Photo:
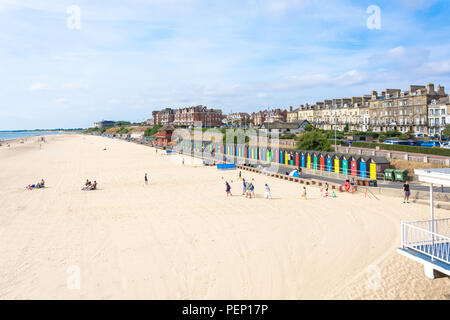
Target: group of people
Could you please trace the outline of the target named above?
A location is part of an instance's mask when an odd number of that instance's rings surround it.
[[[31,184],[26,187],[26,189],[31,190],[35,188],[45,188],[45,183],[44,179],[41,179],[41,181],[35,184]]]
[[[242,195],[245,195],[246,198],[252,198],[252,196],[255,197],[255,195],[254,191],[255,187],[254,188],[253,182],[244,181],[246,180],[244,178],[243,180],[243,191]]]
[[[329,186],[328,182],[325,182],[324,188],[321,188],[320,190],[321,196],[327,198],[329,195]],[[336,194],[334,190],[333,189],[332,196],[334,198],[336,198]]]
[[[87,179],[83,188],[81,189],[84,191],[89,191],[96,190],[97,188],[97,183],[95,180],[93,183]]]

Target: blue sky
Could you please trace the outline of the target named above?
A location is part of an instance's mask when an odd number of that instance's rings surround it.
[[[69,0],[0,0],[0,71],[0,130],[66,127],[88,127],[95,121],[104,119],[142,121],[151,117],[151,111],[167,107],[182,107],[200,104],[222,109],[225,113],[240,111],[250,112],[266,108],[297,106],[326,99],[355,96],[391,88],[407,89],[410,84],[425,84],[429,82],[450,86],[450,0],[377,0],[363,1],[341,0],[237,0],[217,1],[195,0]],[[377,5],[381,11],[381,26],[380,30],[367,28],[367,7]],[[80,30],[67,27],[67,8],[73,4],[80,8]]]

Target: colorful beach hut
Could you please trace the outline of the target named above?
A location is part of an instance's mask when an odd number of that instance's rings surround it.
[[[307,151],[306,154],[307,162],[307,166],[305,166],[309,169],[311,169],[311,163],[312,153],[311,151]]]
[[[359,176],[362,178],[368,178],[369,169],[368,162],[370,158],[369,157],[361,156],[359,160]]]
[[[326,171],[331,172],[333,171],[333,153],[327,153],[326,156]]]
[[[345,154],[343,155],[342,156],[342,161],[341,159],[342,169],[342,174],[347,175],[349,175],[349,163],[351,163],[351,155]]]
[[[305,151],[301,151],[300,154],[300,163],[301,167],[306,167],[306,153]]]
[[[341,172],[342,154],[334,154],[333,157],[334,169],[334,173],[338,174],[342,173]]]
[[[312,157],[313,155],[313,168],[314,170],[318,170],[319,168],[319,162],[320,152],[313,152]]]
[[[325,171],[326,156],[326,152],[321,152],[319,156],[319,170],[321,171]]]
[[[389,160],[384,157],[377,157],[375,156],[370,158],[368,161],[368,165],[369,177],[372,181],[377,179],[377,174],[382,173],[384,173],[384,170],[390,167],[390,163]]]

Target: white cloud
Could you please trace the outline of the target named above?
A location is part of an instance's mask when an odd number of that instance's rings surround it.
[[[84,89],[88,88],[88,86],[84,84],[76,82],[71,82],[73,83],[66,83],[62,85],[62,88],[65,89]]]
[[[49,88],[48,84],[40,82],[36,83],[34,83],[30,85],[29,90],[32,91],[36,91],[40,90],[47,89]]]
[[[259,98],[266,98],[268,97],[268,93],[264,92],[261,92],[257,94],[256,97]]]
[[[450,60],[444,60],[442,61],[434,61],[426,63],[423,65],[419,67],[419,72],[429,75],[450,75]]]
[[[366,75],[362,74],[356,70],[350,70],[342,75],[337,77],[333,80],[334,85],[335,85],[339,87],[344,87],[356,85],[361,84],[365,82],[367,78]]]
[[[68,101],[64,98],[58,98],[57,100],[56,98],[56,103],[59,104],[64,104]]]

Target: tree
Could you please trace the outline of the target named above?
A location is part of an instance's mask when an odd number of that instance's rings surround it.
[[[126,121],[116,121],[114,126],[117,127],[121,127],[130,125],[130,122]]]
[[[302,150],[306,150],[327,151],[332,151],[331,143],[328,139],[326,135],[316,130],[306,132],[297,138],[297,149]]]
[[[346,132],[350,131],[349,130],[349,126],[350,125],[346,124],[343,131]]]
[[[442,136],[446,137],[450,137],[450,124],[448,125],[446,125],[446,126],[442,133]]]
[[[315,129],[314,126],[310,125],[312,124],[308,124],[306,125],[305,125],[304,129],[306,132],[313,131]]]

